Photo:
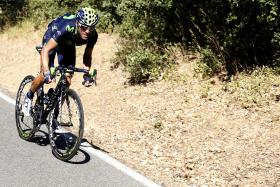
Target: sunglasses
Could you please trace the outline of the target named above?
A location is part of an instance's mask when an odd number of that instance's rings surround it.
[[[78,25],[81,30],[83,31],[87,31],[91,32],[96,28],[94,27],[90,27],[83,25],[79,23]]]

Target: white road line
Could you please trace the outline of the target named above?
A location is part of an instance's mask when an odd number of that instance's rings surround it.
[[[134,171],[128,167],[117,160],[113,158],[101,151],[93,148],[89,143],[85,142],[81,144],[81,148],[86,151],[97,157],[105,162],[121,171],[127,175],[131,177],[140,183],[148,187],[159,187],[161,186],[148,179],[142,175]],[[8,96],[0,92],[0,98],[1,98],[9,103],[13,105],[15,105],[15,100],[14,100]]]
[[[14,100],[6,95],[0,92],[0,98],[1,98],[11,104],[15,105],[15,100]]]

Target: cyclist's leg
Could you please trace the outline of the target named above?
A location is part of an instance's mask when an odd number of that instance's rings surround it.
[[[33,94],[44,84],[44,81],[43,68],[41,63],[40,72],[35,78],[32,83],[30,90]],[[50,55],[49,53],[49,67],[53,67],[54,65],[55,51],[52,51]]]
[[[30,116],[30,110],[32,102],[32,100],[36,91],[42,86],[43,86],[44,82],[44,78],[42,65],[41,63],[40,73],[36,76],[32,82],[32,83],[29,90],[26,95],[25,98],[24,106],[23,111],[24,112],[26,116]],[[53,62],[55,56],[55,52],[54,54],[49,55],[49,60]],[[50,65],[52,64],[54,63],[50,63]]]
[[[40,72],[38,76],[36,76],[32,83],[31,87],[29,92],[30,92],[31,95],[35,95],[34,94],[44,83],[44,78],[43,71],[42,62],[40,62]],[[52,29],[50,26],[45,33],[43,37],[42,44],[42,46],[46,45],[48,41],[52,38]],[[54,65],[54,61],[56,53],[56,48],[49,53],[49,67],[53,67]]]
[[[25,99],[24,108],[24,113],[28,116],[30,115],[30,111],[32,100],[34,96],[34,94],[42,85],[43,87],[44,81],[44,77],[43,73],[42,62],[40,62],[40,73],[36,76],[32,82],[30,89],[26,95]],[[56,50],[54,50],[50,52],[49,57],[49,66],[53,66],[54,64],[54,60],[56,52]],[[51,37],[51,33],[49,29],[48,29],[45,34],[43,38],[43,46],[48,42]]]
[[[65,47],[61,47],[57,52],[58,61],[59,65],[70,66],[71,66],[75,67],[76,61],[76,50],[75,46],[63,46]],[[69,87],[71,85],[71,81],[72,77],[70,74],[68,77],[67,75],[67,86]]]

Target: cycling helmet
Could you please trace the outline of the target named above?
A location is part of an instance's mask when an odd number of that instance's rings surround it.
[[[92,27],[93,27],[98,23],[99,19],[99,17],[95,10],[91,8],[82,8],[78,10],[77,15],[78,16],[76,16],[79,23],[85,26]]]

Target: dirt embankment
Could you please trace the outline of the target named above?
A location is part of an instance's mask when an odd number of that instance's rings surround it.
[[[117,44],[117,37],[101,33],[98,42],[94,50],[94,62],[98,70],[98,87],[84,88],[81,84],[81,76],[75,77],[72,86],[80,95],[84,106],[86,119],[85,138],[95,145],[107,151],[111,155],[159,184],[166,186],[186,186],[190,185],[227,186],[280,186],[280,127],[279,123],[280,103],[275,103],[263,108],[245,109],[232,102],[232,98],[223,91],[223,84],[217,80],[203,81],[194,77],[194,68],[195,62],[188,57],[180,58],[178,70],[174,74],[172,80],[152,83],[145,86],[129,86],[124,84],[126,79],[120,70],[110,71],[110,60],[116,50]],[[0,66],[1,71],[0,75],[1,87],[15,93],[23,77],[28,74],[36,74],[39,69],[39,57],[34,48],[41,40],[42,32],[34,32],[30,35],[16,38],[5,34],[0,34],[0,55],[1,59]],[[81,62],[83,46],[77,53],[79,66]]]

